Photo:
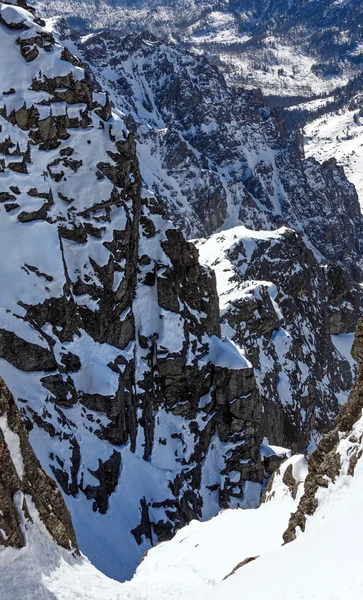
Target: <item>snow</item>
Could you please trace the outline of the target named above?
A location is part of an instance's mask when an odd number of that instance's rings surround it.
[[[251,368],[251,364],[244,356],[233,342],[226,339],[222,340],[216,336],[212,336],[209,348],[209,360],[216,366],[237,370],[247,368]]]
[[[11,24],[20,25],[28,22],[32,23],[32,20],[29,14],[29,12],[19,7],[9,6],[2,4],[0,6],[0,14],[2,18],[7,24]]]
[[[267,552],[281,544],[281,531],[286,521],[286,517],[295,505],[293,499],[286,497],[282,503],[267,503],[256,510],[228,509],[204,524],[194,521],[177,533],[171,542],[160,544],[154,549],[150,551],[138,569],[132,581],[124,585],[124,589],[133,597],[143,600],[183,600],[188,597],[192,600],[199,600],[207,590],[212,588],[233,570],[235,566],[246,558]],[[154,582],[152,587],[146,585],[150,581]]]
[[[243,567],[234,575],[203,596],[203,600],[223,600],[227,598],[253,600],[267,598],[271,600],[345,600],[361,600],[363,593],[363,576],[361,568],[360,540],[363,534],[363,522],[361,518],[361,500],[363,492],[363,462],[361,457],[355,469],[354,477],[346,475],[346,465],[349,461],[348,447],[352,445],[345,438],[338,449],[343,455],[343,465],[341,474],[335,484],[331,483],[326,490],[321,489],[318,494],[319,503],[318,508],[314,515],[308,519],[305,533],[299,535],[295,541],[266,553],[255,561]],[[353,432],[359,435],[363,434],[363,423],[361,418]]]
[[[274,484],[270,499],[257,510],[227,509],[205,523],[194,521],[179,531],[171,541],[159,544],[147,553],[131,581],[121,584],[109,579],[94,568],[85,557],[75,558],[71,553],[56,546],[42,524],[31,500],[26,497],[33,523],[23,522],[27,543],[24,549],[3,548],[0,552],[0,577],[7,600],[17,600],[21,597],[25,600],[108,600],[183,600],[200,600],[208,590],[214,589],[240,562],[249,557],[269,553],[282,544],[281,534],[289,514],[296,506],[303,486],[299,486],[298,498],[294,501],[280,475]],[[302,456],[296,456],[284,463],[284,468],[293,463],[295,470],[300,469],[303,477],[305,461]],[[133,465],[135,476],[134,485],[140,479]],[[90,515],[85,513],[85,527]],[[128,546],[123,546],[126,559]]]
[[[207,239],[194,240],[199,252],[200,262],[214,269],[217,279],[217,289],[220,302],[221,315],[228,308],[233,301],[254,292],[257,285],[265,285],[271,289],[271,295],[276,296],[276,288],[269,282],[259,282],[243,281],[243,276],[248,266],[254,251],[257,246],[256,242],[263,240],[276,240],[281,239],[287,228],[283,227],[275,231],[265,231],[267,230],[254,231],[244,226],[236,226],[222,231],[211,236]],[[243,266],[238,269],[240,276],[240,281],[236,283],[235,269],[229,257],[229,252],[238,247],[242,242],[245,253],[245,258]]]
[[[351,334],[347,334],[331,335],[332,343],[333,341],[334,346],[340,355],[347,360],[350,365],[352,372],[354,378],[357,371],[357,364],[351,354],[351,351],[354,339],[354,335],[352,332]],[[342,406],[347,400],[349,395],[349,391],[341,391],[337,396],[339,402]]]
[[[151,2],[140,0],[136,2],[113,2],[89,0],[75,3],[70,0],[36,0],[35,4],[45,16],[52,17],[56,15],[74,19],[82,31],[97,31],[104,29],[119,31],[123,34],[133,31],[142,31],[146,28],[159,37],[181,43],[196,53],[209,55],[212,61],[220,66],[226,79],[232,84],[260,88],[266,93],[275,95],[298,96],[309,96],[330,91],[343,83],[353,74],[354,65],[345,64],[344,74],[322,77],[313,67],[323,59],[315,50],[315,42],[309,44],[304,24],[297,32],[288,28],[282,36],[268,31],[267,22],[274,13],[281,14],[280,5],[248,4],[241,5],[228,1],[211,3],[197,0],[190,0],[186,3],[181,0],[158,0]],[[359,55],[361,45],[357,39],[350,53]],[[340,44],[346,43],[346,32],[341,31]],[[260,19],[263,27],[255,27]],[[335,4],[331,0],[329,12]],[[82,36],[85,40],[91,34]],[[338,37],[335,32],[335,43]]]
[[[356,187],[361,206],[363,206],[363,134],[362,119],[359,115],[359,104],[355,110],[350,110],[346,108],[335,112],[331,112],[323,116],[308,123],[305,128],[305,151],[308,156],[313,156],[320,161],[327,160],[334,156],[340,164],[344,167],[347,177]]]
[[[109,422],[119,408],[121,394],[119,372],[135,364],[135,394],[145,392],[138,384],[150,370],[148,351],[132,340],[124,349],[94,340],[79,326],[70,334],[61,336],[62,326],[44,322],[37,330],[26,317],[26,305],[40,305],[69,295],[76,304],[91,311],[88,319],[97,319],[102,301],[100,272],[108,270],[115,257],[108,248],[114,240],[114,231],[123,232],[134,216],[130,202],[115,206],[110,201],[115,188],[109,178],[97,179],[97,164],[114,153],[113,139],[123,141],[127,131],[120,112],[116,109],[105,128],[92,110],[87,114],[91,120],[88,127],[70,128],[70,138],[61,140],[59,147],[43,151],[34,144],[30,144],[31,162],[27,163],[28,175],[7,170],[0,172],[0,180],[5,189],[18,185],[22,192],[15,197],[20,207],[9,213],[1,208],[0,231],[1,247],[12,249],[2,267],[2,275],[7,284],[0,289],[0,325],[28,341],[51,349],[59,366],[65,353],[73,353],[80,358],[80,369],[67,374],[60,369],[62,381],[72,381],[75,405],[61,409],[53,400],[53,394],[41,384],[45,372],[23,372],[0,358],[0,373],[18,402],[25,400],[22,407],[34,425],[29,434],[30,443],[45,470],[52,477],[62,464],[65,493],[71,481],[79,490],[77,497],[64,493],[64,497],[71,514],[81,549],[95,565],[107,575],[119,580],[131,579],[143,555],[157,539],[142,539],[139,546],[132,532],[140,523],[140,500],[146,497],[152,522],[169,521],[165,508],[152,505],[175,499],[171,486],[181,471],[186,471],[185,459],[195,468],[192,456],[195,445],[195,436],[190,427],[190,419],[167,414],[166,409],[154,407],[155,435],[151,456],[144,461],[145,441],[142,423],[145,417],[141,400],[135,399],[137,430],[136,448],[132,451],[130,439],[124,444],[111,444],[106,438],[103,429],[116,424]],[[191,334],[186,348],[187,329],[185,316],[159,307],[157,283],[152,286],[143,283],[150,266],[140,264],[135,296],[132,306],[125,306],[120,318],[125,321],[132,310],[137,334],[151,339],[159,353],[166,357],[186,349],[190,363],[199,358],[223,367],[244,368],[249,364],[231,342],[205,336],[203,343]],[[38,103],[48,102],[52,95],[32,90],[32,82],[51,75],[70,75],[78,81],[85,73],[62,58],[62,46],[56,43],[48,53],[39,47],[39,56],[28,64],[22,56],[16,40],[24,34],[0,26],[1,43],[10,60],[0,64],[0,74],[5,90],[16,88],[16,94],[4,95],[3,104],[8,112],[24,105],[40,107],[43,119],[49,115],[48,107]],[[223,468],[234,443],[222,443],[215,434],[213,449],[202,462],[203,519],[213,517],[219,509],[217,492],[207,489],[207,485],[224,484]],[[159,280],[172,265],[162,247],[172,226],[159,215],[149,215],[146,202],[141,205],[146,217],[153,221],[157,235],[149,237],[140,232],[138,255],[149,256]],[[105,515],[95,510],[94,502],[81,490],[99,483],[95,475],[100,465],[116,453],[120,454],[120,472]],[[18,218],[20,211],[35,211],[43,206],[45,198],[24,192],[25,182],[34,182],[39,194],[51,194],[54,202],[48,209],[48,219],[22,223]],[[1,117],[1,142],[10,137],[25,152],[29,141],[28,134]],[[98,235],[85,235],[81,244],[58,234],[58,226],[70,228],[90,226],[97,228]],[[51,102],[52,113],[79,118],[85,104],[67,106],[65,102]],[[243,506],[257,506],[261,489],[261,484],[245,484]],[[108,284],[117,290],[125,277],[125,257],[118,261],[117,275]],[[195,416],[200,431],[209,426],[209,416],[202,404]],[[202,325],[207,314],[186,305],[179,308]],[[74,172],[61,157],[69,147],[78,166]],[[79,469],[71,470],[76,444],[81,448]],[[43,429],[36,423],[35,414],[47,424]],[[48,174],[50,169],[60,177],[57,181]],[[29,15],[30,30],[38,29]],[[97,92],[94,98],[105,102],[105,97]],[[102,407],[102,411],[88,409],[87,405]],[[6,162],[20,159],[5,155]],[[107,214],[100,206],[107,203]],[[56,88],[62,90],[64,84],[59,82]],[[13,443],[14,463],[17,449]],[[55,433],[49,436],[47,425]],[[147,198],[153,195],[146,189]]]
[[[81,364],[81,369],[77,372],[73,374],[73,380],[77,389],[89,394],[113,395],[117,393],[119,377],[117,373],[109,369],[108,364],[114,362],[117,357],[123,354],[120,350],[108,344],[101,344],[96,342],[89,336],[84,331],[80,330],[81,336],[75,336],[75,341],[61,344],[59,352],[61,349],[72,352],[80,358]],[[125,356],[130,357],[128,353],[124,352]]]
[[[21,549],[0,547],[0,578],[2,599],[10,600],[79,600],[124,600],[120,584],[109,579],[97,570],[84,557],[76,558],[69,552],[55,545],[42,523],[30,497],[26,495],[26,500],[33,523],[26,522],[21,510],[22,498],[19,503],[27,543],[25,547]]]
[[[317,63],[315,55],[290,44],[282,37],[272,35],[264,37],[258,44],[249,45],[243,36],[239,43],[246,45],[239,51],[233,51],[233,40],[231,50],[226,45],[226,50],[220,49],[219,57],[230,83],[243,82],[244,86],[251,88],[262,88],[264,95],[293,96],[311,96],[331,92],[334,88],[347,82],[349,77],[340,75],[328,78],[319,77],[311,68]]]
[[[357,364],[351,355],[351,351],[354,340],[354,333],[348,333],[346,334],[332,335],[331,338],[334,345],[337,350],[350,364],[353,369],[357,368]]]
[[[20,439],[18,435],[10,429],[8,424],[6,415],[2,415],[4,416],[0,416],[0,428],[4,436],[6,445],[7,445],[13,463],[15,467],[20,480],[22,480],[24,473],[24,467],[23,460],[20,447]]]
[[[292,453],[291,449],[286,448],[269,444],[267,439],[265,437],[260,447],[262,457],[268,457],[274,455],[291,458]]]

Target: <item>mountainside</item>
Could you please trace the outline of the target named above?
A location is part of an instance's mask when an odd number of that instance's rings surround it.
[[[275,96],[306,97],[330,91],[360,71],[363,59],[362,48],[362,8],[359,0],[336,1],[332,0],[293,0],[289,2],[254,0],[220,0],[213,2],[190,0],[154,0],[150,1],[130,0],[111,0],[79,2],[75,5],[71,1],[37,0],[36,5],[43,14],[49,17],[65,16],[72,27],[84,33],[105,28],[124,33],[141,31],[146,27],[156,35],[164,37],[170,36],[188,47],[208,54],[212,60],[221,66],[231,82],[258,87]]]
[[[251,49],[268,34],[289,36],[299,18],[301,39],[308,42],[325,21],[327,38],[342,18],[352,45],[345,49],[346,75],[354,66],[348,54],[358,51],[360,31],[350,33],[361,12],[356,2],[335,3],[293,0],[286,11],[282,3],[217,3],[107,3],[110,29],[80,36],[70,24],[84,32],[104,4],[79,4],[70,19],[44,21],[22,0],[6,0],[0,6],[0,162],[0,402],[0,581],[9,600],[107,600],[164,600],[237,598],[303,600],[332,598],[358,600],[361,580],[343,588],[335,576],[342,554],[336,540],[359,520],[362,468],[362,372],[363,306],[362,217],[357,192],[336,159],[321,151],[324,161],[305,156],[302,132],[290,131],[280,110],[269,108],[261,90],[232,89],[217,66],[185,48],[203,46],[204,25],[219,12],[218,31],[223,32],[228,14],[240,19],[237,33],[254,39]],[[150,17],[150,27],[175,37],[166,42],[143,30],[121,36],[116,30]],[[351,89],[350,106],[358,138],[361,100],[358,88]],[[342,124],[348,113],[344,103],[326,118]],[[323,589],[319,578],[333,563],[333,572]],[[320,58],[325,56],[326,39],[315,45]],[[344,557],[343,564],[351,575],[358,566]],[[310,567],[299,586],[304,559]],[[310,28],[308,14],[316,16],[315,28]],[[47,7],[52,13],[62,6],[55,2]],[[64,2],[64,17],[71,6]]]
[[[222,308],[222,324],[228,311],[228,326],[222,332],[243,350],[254,367],[264,406],[260,431],[271,443],[295,448],[299,451],[313,447],[321,432],[329,429],[340,404],[346,400],[352,381],[349,339],[335,336],[353,334],[362,303],[361,280],[361,233],[362,221],[357,194],[333,158],[321,165],[314,159],[305,159],[300,135],[288,133],[280,113],[265,106],[263,96],[257,92],[232,91],[216,67],[175,45],[162,42],[145,33],[124,38],[105,32],[79,39],[62,20],[55,26],[65,44],[80,55],[94,77],[108,89],[111,100],[125,112],[128,125],[135,131],[143,181],[163,202],[164,209],[188,236],[205,236],[220,230],[229,230],[227,235],[215,234],[205,246],[197,243],[203,261],[219,273],[218,291],[223,302],[227,287],[232,289],[231,308]],[[255,253],[252,241],[244,248],[244,229],[233,228],[238,222],[254,230],[272,230],[286,224],[302,235],[285,235],[281,244],[276,243],[276,234],[267,231]],[[225,237],[228,241],[230,258],[224,259]],[[275,240],[270,251],[268,239]],[[225,281],[226,268],[231,280]]]
[[[94,87],[79,61],[26,11],[2,3],[2,44],[9,58],[2,71],[1,146],[3,222],[2,244],[6,253],[14,237],[20,240],[2,274],[12,284],[2,293],[1,373],[20,405],[35,450],[44,467],[58,480],[71,511],[80,546],[100,569],[118,579],[130,577],[146,548],[196,517],[206,519],[225,506],[258,506],[264,475],[260,442],[312,449],[322,432],[328,429],[352,383],[349,352],[333,345],[330,335],[352,333],[361,304],[360,292],[349,273],[359,276],[361,218],[356,193],[333,160],[323,165],[304,158],[297,138],[288,138],[279,115],[265,107],[260,94],[234,94],[214,66],[170,45],[137,37],[93,36],[81,44],[82,59],[97,56],[99,74],[121,109],[112,114],[109,96]],[[162,216],[158,200],[142,187],[143,183],[163,199],[163,206],[188,235],[210,233],[230,221],[271,229],[285,223],[300,230],[319,258],[334,260],[341,264],[322,269],[302,239],[286,234],[281,244],[259,245],[256,253],[243,249],[243,241],[229,255],[238,265],[238,277],[262,289],[261,315],[256,310],[250,295],[229,312],[227,338],[234,338],[241,351],[226,339],[221,342],[217,290],[212,272],[198,264],[197,250]],[[112,48],[115,87],[104,73],[112,44],[122,45]],[[277,286],[278,294],[272,300],[261,281]],[[291,273],[286,284],[279,279],[281,265]],[[124,124],[136,131],[141,176],[134,137]],[[316,270],[313,285],[303,274]],[[130,549],[126,557],[121,550],[124,545]]]
[[[142,188],[134,138],[118,115],[112,112],[106,95],[95,91],[80,64],[27,10],[0,3],[1,46],[8,58],[1,66],[2,96],[0,112],[1,224],[2,253],[9,258],[0,265],[6,286],[1,291],[0,371],[14,395],[30,433],[30,441],[44,468],[58,481],[70,509],[81,549],[103,570],[119,579],[131,576],[145,550],[158,539],[170,537],[174,530],[194,518],[209,518],[223,505],[258,505],[263,475],[259,444],[261,404],[252,368],[231,342],[221,341],[217,294],[213,273],[198,264],[197,252],[170,223],[163,219],[158,202]]]
[[[219,71],[204,59],[184,51],[174,44],[167,44],[145,34],[122,37],[105,32],[70,43],[88,64],[99,80],[110,92],[113,101],[128,117],[131,128],[136,131],[142,174],[149,187],[163,199],[165,207],[175,223],[182,227],[188,237],[201,237],[241,223],[254,229],[270,229],[286,225],[305,233],[310,243],[327,259],[348,262],[351,251],[355,255],[360,252],[362,221],[356,192],[333,160],[320,165],[313,159],[305,159],[301,137],[296,133],[289,134],[279,112],[266,107],[263,96],[258,92],[235,91],[227,85]],[[64,37],[72,33],[59,24]]]

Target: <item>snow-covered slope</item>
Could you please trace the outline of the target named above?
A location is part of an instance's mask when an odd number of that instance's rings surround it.
[[[352,278],[359,278],[362,222],[355,192],[334,160],[322,165],[303,156],[300,137],[288,135],[279,114],[266,108],[260,93],[234,92],[210,63],[150,37],[103,35],[66,43],[91,61],[93,75],[31,13],[9,1],[0,3],[0,43],[8,60],[0,62],[0,200],[1,278],[5,283],[0,292],[0,372],[12,390],[29,432],[29,439],[44,469],[57,480],[72,514],[80,547],[102,571],[120,580],[131,577],[144,552],[195,518],[207,520],[224,507],[257,507],[265,478],[260,449],[269,418],[267,397],[263,406],[251,364],[262,372],[260,388],[286,406],[287,423],[274,427],[278,442],[289,428],[307,425],[299,444],[302,449],[335,416],[338,398],[351,383],[350,363],[336,351],[348,345],[329,337],[353,330],[361,298]],[[20,569],[41,581],[34,593],[67,600],[83,592],[88,577],[91,597],[104,585],[108,597],[118,597],[120,586],[107,582],[82,559],[71,558],[52,544],[35,516],[26,549],[2,551],[5,573]],[[222,294],[226,338],[235,337],[237,344],[222,338],[215,279],[211,270],[199,264],[197,251],[164,216],[158,200],[148,188],[152,188],[187,232],[200,235],[243,222],[266,232],[230,230],[225,237],[218,233],[205,243],[205,262],[218,246],[215,264]],[[201,555],[198,593],[205,593],[205,582],[218,583],[240,554],[265,551],[263,540],[250,538],[261,513],[263,526],[276,519],[268,507],[255,512],[233,512],[228,519],[238,515],[246,534],[246,546],[233,548],[213,580]],[[130,598],[150,593],[146,583],[155,569],[150,557],[134,581],[122,588]],[[280,476],[295,496],[294,464]],[[109,96],[90,83],[95,74],[121,109],[112,111]],[[160,546],[152,555],[160,565],[172,546]],[[14,449],[7,422],[0,421],[2,434]],[[276,529],[271,530],[271,550],[281,542]],[[31,557],[40,555],[36,570],[31,574]],[[174,593],[184,594],[182,573]],[[286,228],[272,231],[283,224],[298,229],[300,235]],[[234,292],[243,310],[237,315]],[[211,528],[203,547],[216,535]],[[135,138],[130,130],[137,132],[140,172]],[[221,263],[235,280],[226,279]],[[282,514],[277,507],[276,524]]]
[[[313,156],[322,162],[331,156],[335,156],[338,162],[344,166],[347,177],[356,186],[361,205],[363,205],[363,125],[362,117],[363,111],[363,94],[357,94],[354,98],[350,99],[344,108],[330,112],[308,123],[305,128],[305,151],[308,156]],[[309,109],[309,104],[305,107]]]
[[[242,349],[254,367],[263,402],[262,431],[271,443],[286,445],[299,452],[307,448],[313,449],[320,432],[329,430],[340,403],[346,400],[353,383],[347,353],[339,348],[339,340],[355,328],[355,316],[359,310],[361,299],[359,287],[347,282],[343,283],[344,274],[335,267],[321,267],[311,251],[307,249],[301,237],[290,229],[282,228],[276,231],[251,231],[242,225],[213,235],[209,239],[197,241],[201,261],[215,270],[221,310],[222,332]]]
[[[269,485],[264,504],[255,511],[227,510],[206,523],[192,523],[177,534],[171,542],[161,544],[147,554],[132,581],[121,585],[107,580],[86,563],[71,559],[49,545],[48,538],[40,539],[39,532],[30,529],[31,548],[37,551],[48,550],[49,555],[33,553],[33,563],[27,562],[30,554],[26,549],[17,554],[13,549],[2,550],[3,563],[7,569],[2,580],[10,600],[15,600],[20,589],[26,599],[33,600],[33,588],[41,598],[59,600],[72,600],[77,597],[102,600],[107,597],[135,600],[180,600],[187,597],[197,600],[243,599],[262,600],[267,597],[273,600],[347,600],[360,600],[363,588],[363,578],[360,566],[361,502],[363,479],[362,444],[363,431],[362,426],[362,370],[360,370],[357,383],[338,421],[336,429],[322,440],[317,450],[310,458],[306,480],[306,462],[303,457],[293,456],[282,464]],[[362,365],[363,322],[359,323],[353,351],[356,360]],[[289,514],[297,505],[284,536],[289,543],[281,545]],[[23,568],[22,582],[29,585],[23,590],[15,575]]]
[[[307,528],[305,533],[292,543],[268,553],[252,563],[243,567],[232,576],[201,597],[206,600],[223,600],[227,598],[235,600],[262,600],[266,598],[273,600],[343,600],[359,600],[363,593],[363,579],[361,567],[360,542],[363,532],[361,514],[361,501],[363,490],[363,465],[360,459],[354,478],[344,475],[324,495],[319,508]]]
[[[75,3],[69,0],[36,0],[36,5],[46,17],[65,16],[71,25],[82,33],[106,28],[124,33],[131,31],[141,31],[146,28],[165,39],[169,36],[197,51],[207,53],[223,70],[231,82],[260,87],[267,93],[280,96],[308,96],[330,91],[359,70],[362,63],[362,8],[359,0],[351,0],[340,2],[333,0],[293,0],[288,3],[284,1],[244,0],[215,1],[211,2],[196,0],[143,0],[83,1]]]
[[[194,518],[210,518],[223,506],[257,506],[264,476],[260,455],[260,398],[251,366],[231,342],[221,340],[218,301],[213,272],[199,265],[197,250],[164,218],[156,198],[142,186],[134,139],[117,110],[113,114],[106,94],[95,90],[81,65],[26,9],[0,2],[0,45],[7,58],[0,63],[1,96],[0,107],[0,233],[2,257],[0,275],[4,283],[0,292],[0,372],[13,393],[30,432],[31,443],[45,470],[57,480],[72,515],[80,547],[100,569],[120,580],[132,575],[145,550]]]
[[[21,549],[11,548],[0,550],[0,563],[1,593],[3,598],[7,600],[74,600],[122,600],[128,599],[124,593],[120,583],[108,578],[99,571],[84,557],[77,557],[55,545],[39,519],[37,513],[32,510],[31,515],[33,523],[27,524],[27,546]]]
[[[356,251],[360,252],[362,221],[356,193],[334,161],[328,161],[321,165],[313,159],[304,159],[302,140],[298,134],[289,134],[279,112],[266,108],[263,96],[258,92],[236,92],[227,85],[220,72],[206,61],[172,44],[159,41],[145,33],[124,38],[108,32],[103,32],[74,41],[69,40],[71,33],[63,23],[57,26],[63,32],[64,42],[79,53],[95,75],[109,90],[114,103],[128,115],[129,126],[136,131],[142,175],[148,186],[163,199],[164,206],[175,223],[182,228],[188,237],[204,236],[240,224],[256,229],[272,229],[285,224],[306,234],[310,243],[328,260],[349,262],[349,256],[357,263]]]

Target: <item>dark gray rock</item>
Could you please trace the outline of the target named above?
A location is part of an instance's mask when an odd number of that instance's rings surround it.
[[[0,529],[5,532],[5,537],[0,535],[0,545],[8,546],[23,547],[25,543],[21,527],[22,519],[31,521],[26,501],[25,494],[31,498],[42,520],[56,543],[67,549],[77,551],[77,543],[70,516],[57,485],[43,470],[28,440],[28,435],[15,402],[4,382],[0,378],[0,415],[1,419],[0,436]],[[21,466],[18,457],[14,460],[6,440],[8,429],[17,436],[21,455]],[[20,467],[23,472],[19,472]]]
[[[309,469],[304,488],[304,493],[300,501],[296,512],[291,515],[289,523],[283,537],[285,544],[296,539],[296,531],[298,527],[304,532],[307,516],[313,515],[318,506],[319,502],[316,496],[319,488],[327,488],[330,482],[334,482],[341,474],[341,468],[348,476],[354,476],[355,467],[363,452],[361,436],[359,440],[353,433],[354,426],[362,416],[363,400],[363,381],[362,377],[363,351],[363,321],[362,316],[358,323],[352,353],[359,366],[358,377],[346,404],[342,408],[336,420],[335,427],[323,437],[317,448],[309,458]],[[346,451],[349,458],[348,468],[343,466],[338,447],[341,440],[347,438],[351,445]]]

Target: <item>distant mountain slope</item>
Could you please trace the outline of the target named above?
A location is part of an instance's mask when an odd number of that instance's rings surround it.
[[[139,158],[143,177],[148,186],[163,199],[164,208],[189,237],[206,236],[216,231],[240,224],[256,229],[272,229],[285,224],[304,233],[311,244],[328,260],[349,262],[349,257],[355,265],[361,249],[362,218],[356,193],[341,170],[332,159],[321,165],[312,159],[304,159],[302,140],[297,133],[289,133],[279,112],[266,106],[262,95],[258,92],[235,91],[227,85],[221,73],[206,60],[183,50],[179,46],[159,41],[146,33],[124,37],[105,32],[70,41],[72,34],[63,21],[57,26],[66,44],[79,54],[102,84],[109,90],[114,104],[126,114],[129,126],[136,132]]]
[[[338,162],[343,165],[348,178],[356,186],[361,205],[363,204],[363,92],[359,92],[347,101],[344,107],[333,110],[333,104],[330,111],[307,123],[305,130],[306,141],[305,146],[307,154],[321,160],[325,160],[329,156],[335,156]],[[309,109],[309,104],[305,107]]]
[[[51,0],[37,0],[36,5],[46,16],[65,16],[71,25],[83,33],[104,28],[119,31],[123,34],[148,28],[154,33],[165,38],[169,35],[191,48],[205,52],[220,64],[230,79],[238,84],[259,86],[269,94],[289,96],[309,96],[332,90],[360,70],[363,59],[362,45],[363,25],[363,15],[360,0],[339,1],[331,0],[293,0],[289,2],[232,0],[210,2],[191,0],[166,0],[138,1],[114,0],[78,2]]]

